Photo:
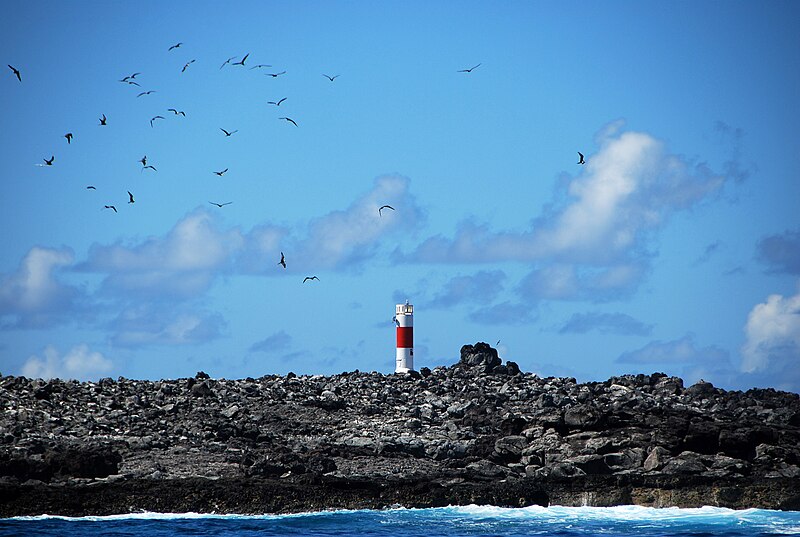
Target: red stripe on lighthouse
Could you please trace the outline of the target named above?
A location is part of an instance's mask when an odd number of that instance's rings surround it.
[[[413,348],[413,327],[397,327],[397,337],[396,335],[397,343],[397,348]]]

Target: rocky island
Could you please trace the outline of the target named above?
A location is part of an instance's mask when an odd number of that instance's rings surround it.
[[[618,376],[603,382],[578,383],[572,378],[545,378],[522,372],[514,362],[502,363],[495,349],[484,343],[464,346],[457,364],[402,375],[352,372],[331,376],[268,376],[238,380],[213,379],[201,372],[193,378],[153,381],[108,378],[89,382],[0,377],[0,517],[48,513],[75,516],[137,512],[278,513],[347,508],[426,507],[473,503],[504,506],[549,505],[635,505],[692,507],[704,505],[800,510],[800,395],[768,389],[726,391],[704,381],[685,388],[682,379],[661,374]]]

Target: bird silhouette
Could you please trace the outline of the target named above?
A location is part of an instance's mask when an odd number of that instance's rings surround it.
[[[330,80],[332,82],[338,77],[341,75],[337,75],[339,74],[332,76],[332,77],[328,75],[323,73],[323,76]]]
[[[48,160],[49,159],[43,159],[45,163],[45,165],[50,166],[52,166],[54,161],[54,156],[50,156],[52,157]]]
[[[235,56],[227,59],[220,67],[221,70],[225,65],[226,65],[230,63],[235,57]]]
[[[232,203],[233,202],[229,202],[221,203],[213,202],[209,201],[209,203],[216,206],[220,208],[226,205],[228,205]]]
[[[276,106],[280,106],[280,104],[288,98],[285,97],[276,102],[272,101],[268,101],[267,104],[275,105]]]
[[[283,72],[275,73],[267,73],[264,75],[269,76],[270,76],[274,78],[287,73],[285,72],[287,71],[281,71]]]
[[[152,170],[157,172],[157,170],[154,166],[150,165],[149,165],[142,167],[142,172],[145,169],[152,169]]]
[[[231,64],[234,65],[239,65],[244,66],[245,64],[245,62],[249,55],[249,53],[247,53],[239,62],[235,62]]]
[[[141,74],[140,72],[136,72],[131,75],[127,76],[120,80],[120,82],[126,82],[130,83],[130,81],[136,78],[136,76],[140,75]]]
[[[182,73],[185,72],[189,65],[195,62],[197,60],[193,59],[192,59],[184,65],[181,71]]]
[[[156,92],[155,90],[147,90],[149,91],[142,92],[137,95],[137,98],[145,95],[149,95]]]
[[[167,110],[170,112],[172,112],[176,115],[183,115],[184,117],[186,116],[185,112],[181,111],[176,110],[178,109],[171,108]]]
[[[382,215],[381,211],[384,209],[389,209],[394,211],[395,210],[392,206],[388,205],[384,205],[379,208],[379,215],[382,216]]]
[[[153,122],[157,119],[166,119],[162,116],[158,115],[156,116],[155,116],[150,120],[151,128],[153,127]]]
[[[104,209],[111,209],[116,213],[118,212],[115,206],[113,205],[104,205]]]
[[[283,252],[281,252],[281,258],[279,262],[277,264],[281,265],[285,270],[286,266],[285,257]]]
[[[259,64],[250,68],[250,70],[267,67],[272,67],[272,65],[264,64]]]
[[[96,187],[92,185],[90,185],[85,188],[87,189],[96,190]]]
[[[98,120],[100,121],[99,125],[102,126],[106,126],[107,124],[107,119],[104,113],[101,118]]]
[[[127,191],[128,195],[129,195],[129,199],[128,203],[131,204],[135,203],[134,197],[132,193],[129,191]]]
[[[456,72],[470,73],[475,69],[481,65],[481,63],[478,64],[468,69],[463,69]]]
[[[69,145],[70,143],[71,145],[71,139],[73,138],[73,134],[72,133],[68,133],[63,136],[67,139]]]
[[[138,161],[141,162],[142,166],[146,166],[147,164],[147,159],[146,155],[142,157],[143,158]]]
[[[282,117],[278,119],[282,119],[292,123],[293,124],[297,127],[298,126],[296,122],[290,118],[288,117]]]
[[[238,130],[228,131],[222,128],[219,129],[227,136],[225,137],[229,137],[233,134],[237,132],[238,132]]]
[[[584,155],[580,152],[578,152],[579,158],[579,160],[577,164],[585,164]]]
[[[217,171],[213,172],[215,174],[221,177],[224,174],[228,171],[228,168],[225,169],[221,171]]]
[[[305,277],[303,281],[303,283],[304,283],[309,280],[315,280],[319,281],[319,278],[316,276],[313,276],[309,277]]]
[[[21,83],[21,75],[19,70],[12,66],[8,64],[7,64],[9,68],[13,71],[13,73],[18,79]]]
[[[169,47],[168,51],[173,51],[171,50],[176,49],[182,46],[182,44],[184,43],[180,42],[176,44],[170,47]]]

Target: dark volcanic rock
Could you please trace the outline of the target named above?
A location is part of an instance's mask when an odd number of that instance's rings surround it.
[[[515,506],[535,504],[592,505],[621,504],[790,508],[800,507],[800,396],[771,389],[731,393],[704,382],[685,388],[681,379],[660,374],[615,376],[604,382],[579,383],[573,378],[544,378],[521,372],[514,362],[502,363],[495,349],[484,343],[463,346],[458,363],[410,375],[350,372],[332,376],[268,376],[238,380],[213,379],[201,371],[191,378],[153,382],[118,378],[86,383],[0,376],[0,516],[47,513],[76,515],[122,513],[132,510],[220,512],[283,512],[335,508],[379,508],[397,504],[414,507],[475,503]]]

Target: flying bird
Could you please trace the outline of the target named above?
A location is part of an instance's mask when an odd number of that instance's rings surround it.
[[[138,161],[142,163],[142,166],[146,166],[147,164],[147,159],[146,155],[145,155]]]
[[[145,169],[152,169],[152,170],[157,172],[157,170],[154,166],[150,165],[149,165],[142,167],[142,172]]]
[[[478,64],[468,69],[463,69],[456,72],[470,73],[475,69],[481,65],[481,63]]]
[[[323,73],[323,76],[330,80],[332,82],[338,77],[341,75],[337,75],[339,74],[332,76],[332,77],[328,75]]]
[[[50,166],[52,166],[54,161],[54,156],[50,156],[52,157],[48,160],[49,159],[43,159],[45,163],[45,165]]]
[[[131,204],[135,203],[134,197],[132,193],[129,191],[127,191],[128,195],[129,195],[129,199],[128,203]]]
[[[220,208],[224,206],[233,203],[231,202],[220,203],[214,202],[209,201],[209,203],[216,206]]]
[[[171,108],[167,110],[171,112],[172,112],[176,115],[182,115],[185,117],[186,115],[184,111],[178,111],[177,109]]]
[[[287,71],[281,71],[283,72],[275,73],[267,73],[264,75],[269,76],[270,76],[274,78],[287,73],[285,72]]]
[[[111,205],[104,205],[104,209],[111,209],[116,213],[118,212],[115,206]]]
[[[196,61],[195,59],[192,59],[184,65],[181,71],[183,74],[188,67],[188,66]]]
[[[228,171],[228,168],[225,169],[221,171],[217,171],[213,172],[215,174],[221,177],[224,174]]]
[[[228,137],[237,132],[238,132],[238,130],[228,131],[222,128],[219,129]]]
[[[319,278],[316,276],[313,276],[309,277],[305,277],[303,281],[303,283],[304,283],[309,280],[315,280],[319,281]]]
[[[379,208],[379,215],[382,216],[382,215],[381,211],[384,209],[389,209],[394,211],[395,210],[392,206],[388,205],[384,205]]]
[[[226,65],[230,63],[235,57],[236,56],[228,58],[221,66],[220,69],[221,69]]]
[[[578,152],[579,158],[579,160],[577,164],[585,164],[584,155],[580,152]]]
[[[173,50],[174,49],[178,48],[184,43],[180,42],[176,44],[170,47],[169,46],[168,52]]]
[[[96,190],[96,187],[92,185],[90,185],[85,188],[87,189]]]
[[[137,98],[142,96],[151,94],[155,92],[155,90],[147,90],[149,91],[142,92],[137,95]]]
[[[239,65],[244,66],[245,64],[245,62],[249,55],[249,53],[247,53],[239,62],[235,62],[231,64],[234,65]]]
[[[285,257],[283,252],[281,252],[281,258],[279,262],[277,264],[281,265],[285,270],[286,266]]]
[[[162,116],[158,115],[156,116],[155,116],[150,120],[151,128],[153,127],[153,122],[157,119],[166,119]]]
[[[102,126],[106,126],[107,124],[107,119],[104,113],[101,118],[98,120],[100,121],[99,125]]]
[[[272,67],[272,65],[263,64],[259,64],[250,68],[251,70],[259,68],[270,67]]]
[[[69,145],[70,143],[71,145],[71,139],[73,138],[73,134],[72,133],[68,133],[63,136],[67,139]]]
[[[272,101],[268,101],[267,104],[275,105],[276,106],[280,106],[280,104],[288,98],[285,97],[276,102]]]
[[[7,64],[9,68],[13,71],[13,73],[18,79],[21,83],[21,75],[19,70],[12,66],[8,64]]]
[[[130,83],[130,80],[132,80],[141,73],[140,72],[136,72],[131,75],[127,76],[120,80],[120,82],[126,82]]]
[[[288,117],[282,117],[278,119],[282,119],[292,123],[293,124],[297,127],[298,126],[296,122],[290,118]]]

